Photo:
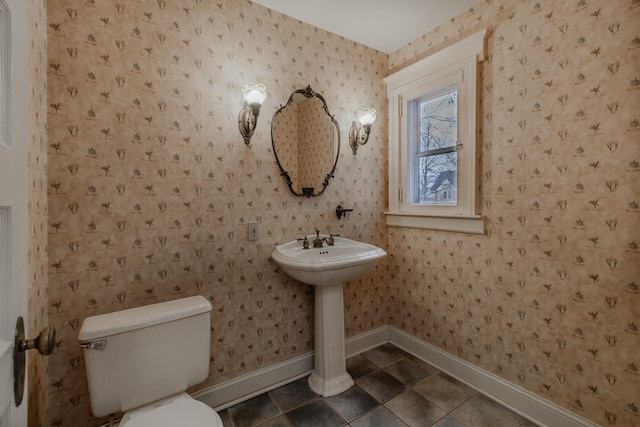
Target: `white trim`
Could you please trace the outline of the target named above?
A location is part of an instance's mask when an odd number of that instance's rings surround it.
[[[7,340],[13,344],[11,341],[15,333],[15,320],[12,310],[12,298],[13,298],[11,285],[12,279],[12,257],[14,256],[12,252],[11,227],[12,218],[11,213],[11,208],[7,206],[0,206],[0,325],[2,325],[0,332],[0,340]]]
[[[485,234],[484,223],[484,217],[480,215],[425,215],[406,213],[385,212],[387,219],[387,226],[400,227],[460,232],[474,234]]]
[[[13,144],[11,134],[11,102],[12,98],[11,77],[11,18],[8,6],[4,0],[0,0],[0,96],[0,144],[10,148]]]
[[[404,68],[389,76],[383,79],[389,88],[389,93],[398,93],[405,90],[404,86],[409,85],[420,80],[429,80],[430,76],[425,76],[423,71],[425,67],[430,67],[434,69],[434,73],[445,67],[446,65],[456,61],[461,57],[476,55],[478,61],[484,61],[484,41],[487,30],[484,29],[417,62]]]
[[[196,392],[192,396],[218,411],[222,410],[306,376],[310,374],[313,368],[313,351],[271,366],[264,368]]]
[[[386,343],[390,343],[426,362],[443,372],[470,386],[482,394],[537,424],[542,427],[598,427],[598,425],[523,388],[501,378],[393,326],[386,325],[349,338],[345,342],[346,356],[351,357]],[[286,384],[309,375],[313,366],[313,353],[308,353],[303,355],[197,392],[192,396],[219,411]]]
[[[13,344],[16,320],[18,316],[23,316],[25,324],[29,324],[28,311],[28,291],[30,286],[28,257],[29,247],[29,193],[28,158],[31,127],[29,110],[32,85],[29,57],[30,50],[32,22],[29,18],[29,10],[30,2],[22,0],[2,0],[0,19],[1,68],[2,80],[0,121],[3,121],[0,148],[0,206],[7,206],[8,226],[2,238],[5,245],[5,261],[11,263],[0,266],[4,273],[6,281],[0,284],[1,302],[0,338]],[[13,380],[7,381],[3,379],[0,387],[10,390],[11,396],[8,413],[3,418],[0,425],[26,425],[28,416],[28,399],[24,399],[20,407],[16,406],[13,396]],[[25,379],[25,396],[29,394],[28,374]],[[3,378],[7,378],[5,368],[12,364],[3,364],[1,369]],[[12,368],[7,377],[13,378]],[[29,371],[29,361],[25,372]]]
[[[313,369],[313,351],[285,361],[201,390],[191,395],[218,411],[222,410],[279,387],[309,375]],[[377,329],[371,330],[345,340],[345,352],[347,358],[376,347],[389,341],[389,327],[386,325]]]
[[[12,403],[14,399],[13,387],[11,387],[14,382],[12,374],[13,358],[13,346],[11,342],[0,339],[0,384],[4,384],[0,389],[0,426],[6,425],[3,423],[6,422],[8,426],[10,417],[8,414],[12,407]]]
[[[349,338],[345,340],[345,349],[346,357],[348,358],[372,349],[386,343],[390,342],[390,330],[389,325],[384,325],[384,326],[364,332],[360,334]]]
[[[389,214],[411,216],[406,218],[387,216],[387,224],[391,226],[405,226],[416,228],[444,230],[484,234],[483,221],[470,225],[460,221],[447,219],[454,216],[476,217],[478,186],[476,182],[479,177],[477,164],[478,102],[477,98],[478,72],[477,64],[484,60],[484,51],[486,28],[409,66],[385,78],[389,103]],[[453,206],[447,205],[442,206],[413,203],[410,194],[412,182],[410,177],[411,167],[408,139],[409,126],[408,117],[411,100],[450,85],[452,76],[457,78],[458,104],[458,131],[457,135],[459,144],[457,175],[457,204]]]
[[[10,340],[13,320],[11,306],[12,302],[11,287],[11,259],[12,255],[11,250],[11,214],[10,207],[0,206],[0,325],[2,325],[2,331],[0,331],[0,386],[0,422],[0,426],[8,425],[10,422],[10,412],[14,404],[13,375],[13,342]]]
[[[473,388],[500,404],[508,408],[542,427],[553,427],[557,426],[570,427],[598,427],[598,425],[539,396],[527,390],[501,378],[439,348],[421,340],[393,326],[389,326],[390,330],[389,334],[391,343]]]

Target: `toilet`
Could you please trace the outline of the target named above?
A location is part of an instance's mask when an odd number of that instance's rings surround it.
[[[124,411],[119,427],[155,427],[184,425],[191,427],[223,427],[219,416],[212,408],[190,396],[185,390],[203,381],[208,377],[210,348],[210,318],[211,304],[202,295],[170,301],[89,317],[83,321],[78,337],[83,349],[92,412],[97,418]]]

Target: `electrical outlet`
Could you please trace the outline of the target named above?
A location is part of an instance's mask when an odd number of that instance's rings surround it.
[[[259,240],[259,223],[255,222],[252,222],[248,223],[248,230],[249,240],[252,241]]]

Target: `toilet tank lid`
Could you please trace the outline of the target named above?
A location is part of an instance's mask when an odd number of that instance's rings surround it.
[[[193,316],[211,311],[212,307],[209,301],[202,296],[195,296],[128,309],[89,317],[84,320],[77,339],[83,341],[88,341],[172,321],[179,319]]]

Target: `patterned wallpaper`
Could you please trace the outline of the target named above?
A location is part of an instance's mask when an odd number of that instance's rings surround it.
[[[47,272],[48,268],[47,245],[47,139],[46,129],[47,65],[46,5],[44,0],[30,0],[29,5],[29,19],[31,40],[29,56],[30,73],[28,77],[31,87],[31,98],[29,102],[29,116],[30,142],[28,157],[28,162],[30,189],[28,204],[30,237],[28,257],[29,274],[30,280],[28,291],[28,323],[25,328],[28,337],[36,337],[48,323],[47,306]],[[29,405],[28,420],[29,426],[37,427],[46,425],[46,409],[48,405],[48,359],[33,351],[28,353],[28,396],[24,396]]]
[[[243,0],[137,0],[133,1],[51,0],[47,2],[48,150],[48,317],[59,333],[56,351],[49,359],[48,426],[83,426],[100,424],[90,414],[83,360],[77,341],[78,328],[86,316],[198,294],[206,296],[213,304],[210,378],[200,387],[213,385],[310,351],[312,347],[313,296],[306,294],[306,287],[286,277],[268,258],[274,245],[320,229],[386,247],[387,233],[383,212],[386,205],[386,119],[375,123],[371,141],[355,157],[349,152],[340,158],[336,177],[321,198],[292,197],[281,176],[271,149],[270,118],[293,90],[310,86],[324,97],[343,130],[363,105],[386,111],[386,89],[382,80],[388,69],[389,56]],[[345,290],[347,336],[388,323],[386,313],[376,308],[384,298],[378,294],[386,274],[385,264]],[[264,83],[269,89],[250,148],[245,145],[238,131],[237,116],[242,104],[241,87],[250,80]],[[260,222],[260,241],[248,241],[247,222]],[[340,203],[355,210],[345,219],[337,220],[334,208]]]
[[[56,353],[49,359],[48,396],[40,396],[50,426],[98,425],[90,414],[82,358],[76,342],[78,325],[85,316],[200,293],[214,302],[211,375],[203,386],[218,383],[311,350],[312,297],[267,259],[273,245],[319,229],[378,244],[389,251],[389,258],[375,272],[345,287],[345,331],[348,337],[388,322],[604,426],[638,424],[639,267],[638,92],[639,1],[572,0],[550,1],[488,0],[388,56],[246,1],[140,0],[129,2],[54,0],[47,2],[48,164],[42,159],[35,183],[48,174],[48,217],[43,197],[34,223],[47,221],[48,251],[37,259],[49,265],[47,307],[33,322],[51,321],[59,331]],[[270,150],[270,116],[292,91],[309,85],[324,95],[341,128],[344,145],[348,128],[361,106],[372,106],[384,116],[387,110],[384,76],[486,26],[490,31],[483,70],[482,141],[482,213],[488,218],[486,237],[386,227],[386,117],[379,117],[370,140],[354,157],[343,145],[335,178],[322,198],[295,198],[289,194]],[[240,88],[249,80],[266,83],[269,92],[250,148],[243,145],[236,122],[241,103]],[[246,223],[260,221],[260,241],[248,242]],[[356,210],[338,222],[333,211],[338,203]],[[47,278],[36,278],[31,295],[42,295]],[[44,243],[36,228],[33,247]],[[43,301],[32,299],[32,310]]]
[[[410,333],[602,425],[640,426],[640,207],[640,3],[636,0],[512,1],[488,0],[389,56],[391,69],[398,69],[485,27],[490,30],[482,73],[482,213],[487,219],[487,236],[389,228],[391,323]]]

